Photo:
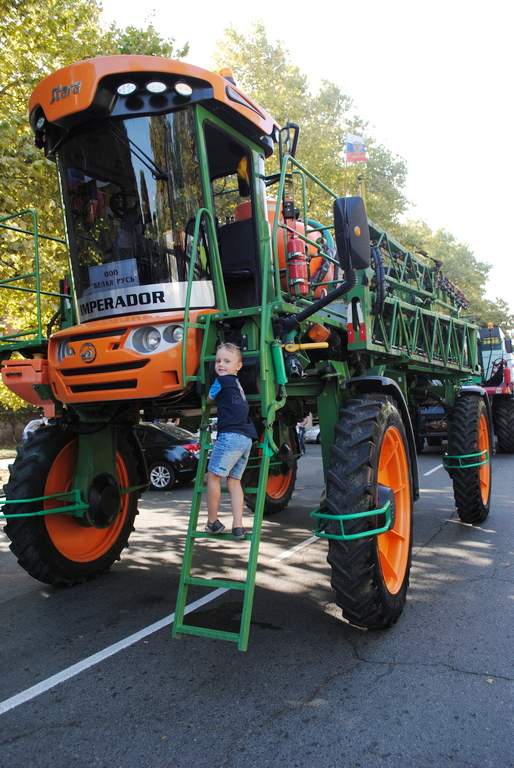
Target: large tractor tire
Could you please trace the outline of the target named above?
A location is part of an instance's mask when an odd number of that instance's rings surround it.
[[[341,412],[340,421],[336,428],[327,481],[326,509],[329,514],[343,514],[361,512],[382,507],[386,500],[391,500],[394,508],[394,521],[390,530],[382,534],[348,541],[329,540],[328,562],[332,569],[331,583],[343,615],[351,624],[370,629],[384,629],[396,622],[402,612],[408,587],[412,552],[412,520],[413,502],[412,477],[406,433],[398,407],[390,397],[378,395],[363,395],[348,401]],[[345,534],[355,534],[383,524],[383,515],[344,522]],[[340,533],[339,522],[328,522],[326,532],[334,534]]]
[[[267,485],[264,509],[264,515],[277,514],[287,507],[294,491],[297,473],[297,465],[299,453],[298,437],[295,428],[291,427],[288,431],[287,443],[278,446],[282,451],[282,455],[276,454],[271,457],[271,465]],[[256,487],[258,482],[259,472],[258,468],[251,468],[244,473],[243,486]],[[244,499],[248,507],[253,511],[256,503],[256,494],[247,494]],[[261,455],[260,448],[255,453],[251,455],[250,460],[252,462]]]
[[[448,456],[456,456],[476,453],[487,450],[489,454],[489,462],[480,466],[462,469],[450,469],[453,484],[455,503],[459,517],[463,522],[476,525],[482,523],[489,515],[491,491],[491,460],[492,450],[490,438],[489,421],[486,403],[481,397],[473,395],[462,395],[457,399],[451,415],[448,437]]]
[[[495,430],[498,441],[498,446],[501,451],[505,453],[514,453],[514,396],[509,397],[505,396],[500,398],[496,405],[494,416]]]
[[[83,525],[80,520],[65,514],[7,520],[5,531],[11,542],[10,548],[17,557],[20,565],[34,578],[52,585],[70,585],[91,579],[107,571],[126,545],[137,513],[138,492],[122,495],[119,512],[111,524],[102,528]],[[18,451],[17,458],[11,467],[10,478],[5,488],[7,499],[25,499],[62,492],[70,489],[77,457],[77,440],[73,435],[54,426],[38,429]],[[129,434],[120,443],[116,458],[117,479],[121,488],[136,485],[141,482],[140,453],[134,438]],[[4,505],[2,512],[6,515],[39,510],[43,502],[34,502],[26,504]],[[54,507],[54,502],[46,501],[46,508]]]

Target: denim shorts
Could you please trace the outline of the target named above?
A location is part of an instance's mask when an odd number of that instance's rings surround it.
[[[208,464],[208,470],[214,474],[221,477],[229,477],[240,480],[246,467],[250,453],[252,444],[251,438],[238,433],[223,432],[217,436]]]

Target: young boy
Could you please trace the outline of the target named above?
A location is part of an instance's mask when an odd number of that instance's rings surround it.
[[[237,539],[244,539],[243,514],[244,495],[241,485],[241,478],[249,458],[252,442],[257,436],[255,428],[249,417],[249,406],[237,375],[242,366],[241,350],[234,344],[222,343],[216,351],[215,370],[217,376],[209,391],[208,397],[211,402],[216,402],[217,410],[217,436],[208,465],[207,492],[208,520],[205,530],[215,533],[222,533],[226,528],[218,518],[221,489],[221,477],[227,478],[227,486],[230,494],[233,519],[232,536]]]

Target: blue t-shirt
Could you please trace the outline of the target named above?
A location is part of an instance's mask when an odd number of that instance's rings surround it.
[[[241,434],[253,439],[257,439],[256,429],[249,417],[249,406],[241,385],[236,375],[227,374],[216,378],[209,391],[209,398],[216,402],[217,410],[217,433],[230,432]]]

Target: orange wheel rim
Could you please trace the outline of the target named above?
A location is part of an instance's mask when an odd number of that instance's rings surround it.
[[[391,489],[394,493],[395,505],[395,519],[394,526],[387,532],[377,537],[379,560],[383,578],[388,591],[392,594],[398,593],[404,581],[409,559],[411,530],[411,493],[410,488],[409,465],[402,435],[396,427],[389,427],[385,433],[381,446],[378,467],[378,483]]]
[[[268,479],[266,491],[267,496],[274,499],[281,499],[287,492],[291,483],[293,475],[293,470],[290,470],[284,474],[270,475]]]
[[[266,494],[268,498],[277,500],[282,498],[287,492],[293,479],[293,469],[291,469],[285,473],[273,474],[269,474],[266,489]],[[262,457],[262,451],[260,448],[257,453],[257,457]],[[264,435],[260,434],[260,442],[262,442]]]
[[[109,527],[101,529],[83,526],[70,515],[53,515],[45,516],[44,520],[47,532],[54,546],[63,556],[72,561],[82,563],[93,562],[109,551],[118,538],[127,518],[129,499],[129,494],[124,494],[121,498],[121,508],[116,518]],[[72,441],[61,450],[52,464],[44,489],[45,495],[66,491],[70,489],[77,458],[77,441]],[[120,454],[116,454],[116,466],[118,481],[123,489],[128,486],[128,473]],[[45,508],[55,507],[55,503],[49,501],[45,503]]]
[[[488,421],[486,415],[482,413],[479,418],[478,431],[478,449],[480,452],[487,451],[488,453],[489,461],[479,467],[479,480],[481,498],[484,505],[488,503],[490,493],[491,481],[490,450],[489,432]]]

